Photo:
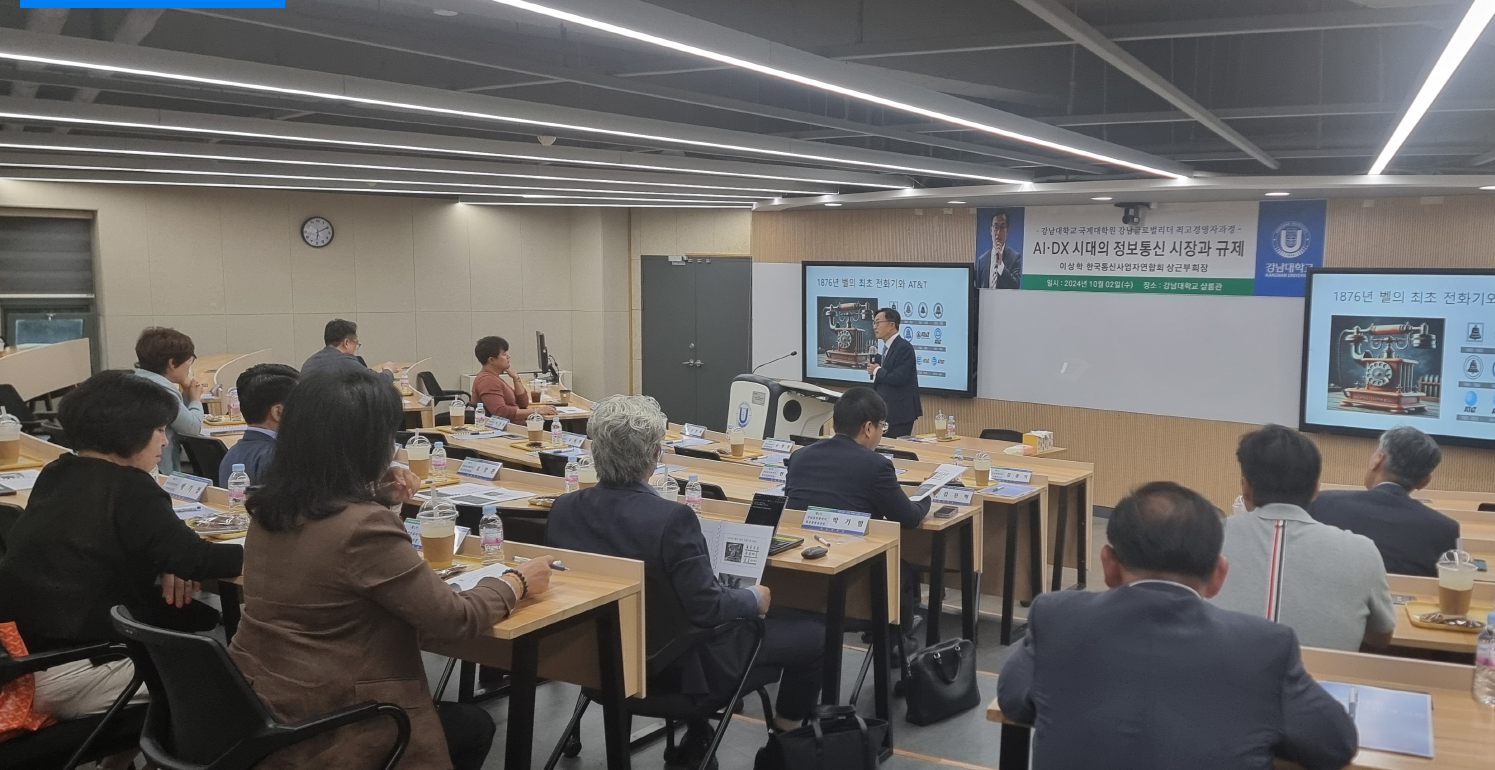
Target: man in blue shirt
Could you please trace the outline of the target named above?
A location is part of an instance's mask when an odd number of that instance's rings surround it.
[[[264,363],[250,367],[240,374],[236,382],[241,412],[247,425],[243,437],[227,452],[218,470],[217,486],[226,487],[233,465],[243,463],[252,485],[263,484],[263,473],[270,465],[286,399],[297,381],[299,374],[295,368],[284,364]]]

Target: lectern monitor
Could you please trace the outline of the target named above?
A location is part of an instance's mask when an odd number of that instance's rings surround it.
[[[976,296],[971,263],[802,263],[804,380],[825,384],[869,385],[866,368],[883,350],[872,330],[872,321],[879,307],[895,307],[901,316],[899,334],[914,346],[920,390],[948,395],[974,396],[976,380]]]
[[[1446,443],[1495,447],[1495,284],[1495,271],[1466,269],[1442,270],[1384,269],[1324,269],[1309,272],[1306,295],[1301,420],[1303,430],[1372,436],[1397,425],[1412,425]]]

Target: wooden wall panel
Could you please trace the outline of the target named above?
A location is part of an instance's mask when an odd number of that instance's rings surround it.
[[[1248,424],[996,400],[925,397],[920,430],[932,430],[932,416],[940,410],[957,415],[962,433],[976,434],[983,427],[1053,430],[1059,444],[1071,450],[1062,458],[1096,463],[1095,503],[1110,506],[1133,487],[1157,479],[1175,480],[1203,492],[1218,505],[1228,506],[1239,490],[1239,473],[1233,454],[1240,435],[1256,427]],[[1495,196],[1451,196],[1440,199],[1375,199],[1370,206],[1358,198],[1329,201],[1326,266],[1495,267]],[[818,261],[963,261],[974,257],[975,226],[973,209],[924,209],[922,216],[913,210],[781,212],[752,214],[752,248],[754,259],[777,262]],[[1495,457],[1488,451],[1445,446],[1443,464],[1433,478],[1436,488],[1495,492],[1495,474],[1488,472]],[[1375,441],[1369,439],[1309,434],[1324,454],[1324,482],[1359,483]]]

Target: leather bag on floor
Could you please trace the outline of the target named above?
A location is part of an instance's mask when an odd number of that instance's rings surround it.
[[[755,770],[877,770],[880,751],[886,738],[888,725],[885,720],[860,717],[851,705],[817,705],[808,725],[786,732],[771,735],[768,745],[759,751],[755,763]]]
[[[980,705],[981,698],[977,685],[975,651],[973,643],[965,639],[952,639],[917,652],[909,660],[909,679],[905,686],[908,722],[917,725],[928,725]]]

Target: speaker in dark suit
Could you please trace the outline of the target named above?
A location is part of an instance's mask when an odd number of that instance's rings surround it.
[[[915,421],[923,414],[919,394],[917,367],[917,356],[911,343],[899,335],[901,315],[894,307],[878,309],[872,328],[877,337],[885,342],[885,349],[878,362],[867,366],[876,392],[886,404],[888,428],[887,433],[895,438],[910,435]]]

